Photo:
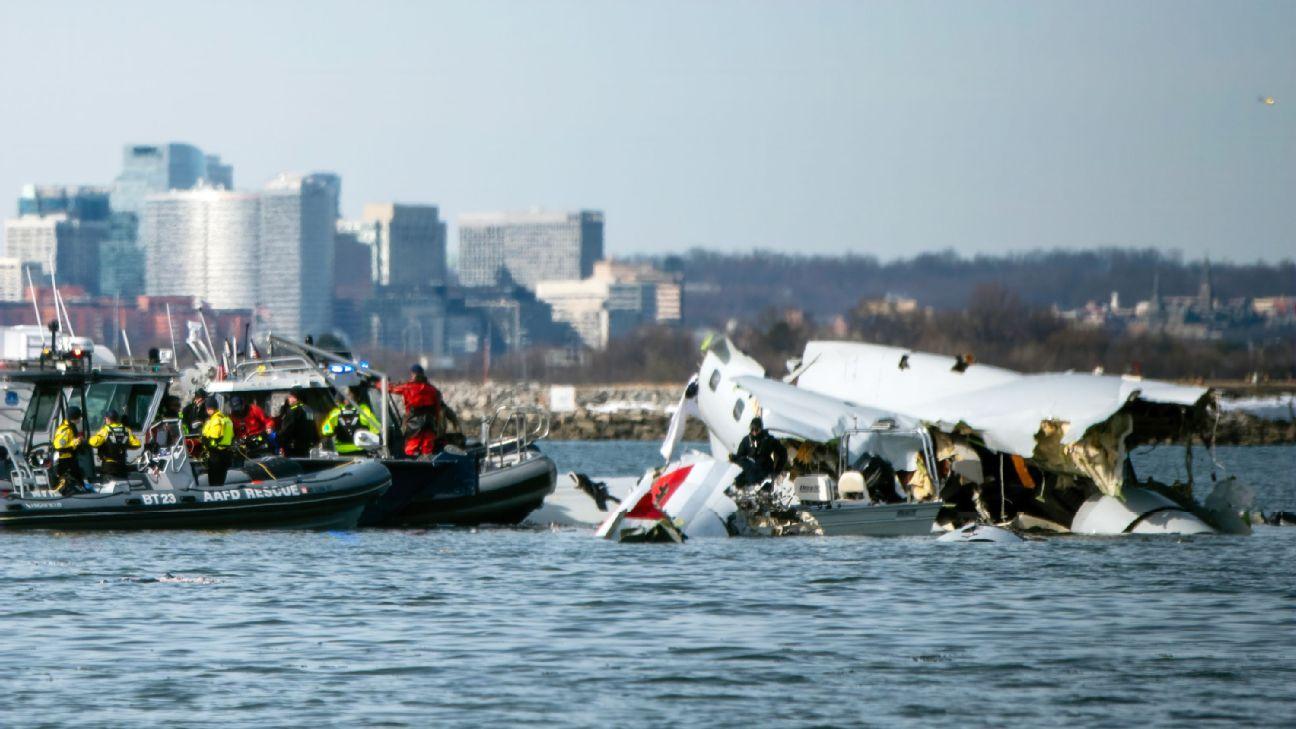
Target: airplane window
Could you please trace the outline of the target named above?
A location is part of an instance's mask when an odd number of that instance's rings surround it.
[[[721,378],[720,372],[716,368],[709,377],[708,385],[710,390],[714,392],[717,388]]]
[[[739,420],[745,408],[745,404],[742,399],[738,399],[735,403],[732,414],[735,421]]]

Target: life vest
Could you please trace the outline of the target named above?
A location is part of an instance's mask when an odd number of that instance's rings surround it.
[[[208,448],[228,448],[233,445],[234,435],[234,425],[230,418],[222,412],[216,410],[202,427],[202,436]]]
[[[105,423],[90,439],[89,444],[98,450],[102,461],[125,462],[128,448],[139,447],[140,443],[131,431],[124,425],[120,423]]]
[[[356,408],[335,408],[330,412],[321,429],[323,437],[333,437],[336,450],[341,453],[357,452],[363,449],[354,445],[354,437],[359,430],[368,430],[376,434],[380,431],[381,426],[368,406],[363,404]]]
[[[52,440],[52,446],[56,452],[56,456],[58,460],[74,458],[76,450],[82,443],[81,435],[70,421],[64,420],[58,425]]]

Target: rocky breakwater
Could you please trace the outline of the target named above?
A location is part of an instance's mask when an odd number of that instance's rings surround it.
[[[472,383],[459,381],[437,383],[446,401],[459,415],[465,433],[474,436],[480,433],[480,424],[501,406],[516,405],[542,407],[551,413],[550,438],[558,440],[659,440],[664,437],[682,392],[677,384],[634,384],[565,386],[525,382]],[[686,439],[705,440],[705,428],[693,420],[686,431]]]

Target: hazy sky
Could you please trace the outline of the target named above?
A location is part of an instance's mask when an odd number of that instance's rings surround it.
[[[679,2],[310,2],[293,3],[6,2],[0,6],[0,208],[8,216],[23,182],[109,182],[125,142],[189,141],[232,162],[239,187],[257,187],[279,170],[332,170],[343,175],[344,214],[357,214],[364,201],[437,202],[451,222],[462,212],[532,207],[603,209],[609,254],[706,248],[875,253],[884,259],[947,246],[968,253],[1062,246],[1138,245],[1235,260],[1296,256],[1296,2]]]

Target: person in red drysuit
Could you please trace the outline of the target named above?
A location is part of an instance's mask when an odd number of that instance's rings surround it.
[[[436,425],[442,405],[442,397],[438,389],[429,382],[423,368],[416,364],[411,367],[411,377],[409,381],[393,387],[390,392],[403,398],[406,410],[402,425],[405,438],[405,454],[414,457],[433,454],[437,441]]]
[[[231,417],[234,427],[234,433],[236,441],[249,457],[258,457],[269,453],[267,433],[272,427],[272,421],[255,401],[245,401],[239,396],[234,396],[231,400]]]

